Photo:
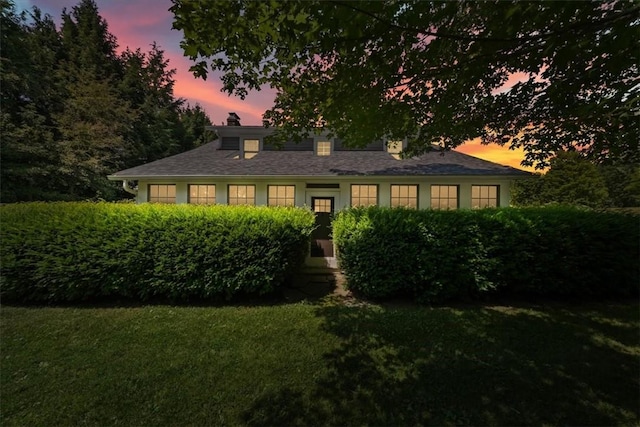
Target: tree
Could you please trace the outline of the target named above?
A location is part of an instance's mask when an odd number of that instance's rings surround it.
[[[609,193],[607,189],[606,181],[597,166],[592,163],[579,153],[574,151],[560,152],[550,161],[551,167],[545,175],[540,176],[517,183],[514,193],[513,203],[518,206],[535,205],[554,203],[576,205],[597,208],[606,207],[610,205]]]
[[[599,165],[598,168],[605,181],[609,195],[609,205],[613,207],[631,207],[640,206],[640,188],[639,184],[640,172],[640,166],[636,165],[614,164],[610,165]]]
[[[55,167],[58,160],[54,142],[55,130],[50,112],[57,109],[61,98],[57,96],[58,83],[54,77],[60,42],[60,38],[50,17],[41,15],[37,9],[30,16],[31,25],[27,25],[27,13],[18,15],[8,2],[0,1],[0,38],[1,53],[0,64],[0,139],[1,143],[0,200],[5,203],[23,200],[61,199],[54,189],[59,182]]]
[[[637,112],[640,100],[640,80],[638,70],[640,7],[637,3],[617,0],[590,3],[502,1],[498,2],[288,1],[255,2],[250,0],[211,2],[196,0],[173,0],[174,28],[184,31],[183,52],[196,63],[191,69],[197,77],[207,78],[209,70],[221,73],[224,91],[242,97],[266,84],[278,90],[274,106],[264,115],[270,125],[282,127],[281,138],[305,136],[324,123],[340,137],[358,146],[385,136],[395,138],[411,135],[408,152],[416,154],[431,148],[433,143],[449,149],[477,136],[484,142],[525,148],[525,164],[543,167],[556,152],[576,148],[595,160],[618,159],[628,163],[640,160]],[[505,85],[510,76],[522,80],[507,91]]]
[[[215,137],[211,131],[206,130],[206,126],[212,126],[212,122],[200,105],[198,103],[193,107],[187,105],[180,108],[180,127],[176,136],[176,140],[180,142],[179,152],[186,151],[197,147],[212,140]]]
[[[107,199],[115,199],[119,189],[116,183],[106,180],[107,175],[123,168],[125,159],[130,156],[128,150],[131,146],[125,138],[128,129],[135,120],[136,115],[127,102],[119,97],[117,92],[107,80],[96,80],[90,71],[80,71],[67,87],[68,93],[62,111],[54,116],[61,135],[58,141],[60,157],[59,171],[65,178],[64,193],[76,198],[88,198],[99,197]]]
[[[180,144],[174,137],[174,132],[179,125],[179,109],[185,100],[175,98],[173,93],[175,69],[168,69],[168,61],[164,57],[164,52],[154,43],[150,52],[145,54],[139,49],[132,51],[128,49],[120,55],[120,59],[124,73],[119,85],[122,95],[140,115],[137,121],[132,124],[129,134],[130,139],[135,148],[131,153],[136,157],[129,160],[129,164],[133,165],[156,160],[171,154],[175,154],[175,148]]]
[[[0,195],[1,202],[95,198],[118,199],[126,196],[118,184],[107,180],[106,176],[120,169],[131,167],[194,147],[209,136],[203,127],[210,122],[204,111],[197,106],[193,109],[173,94],[174,70],[170,68],[162,50],[154,44],[149,53],[127,50],[120,56],[116,54],[117,40],[108,30],[107,22],[101,17],[94,0],[83,0],[69,11],[63,10],[61,29],[57,29],[51,16],[43,15],[36,6],[28,13],[17,14],[11,2],[0,0],[0,135],[1,150]]]

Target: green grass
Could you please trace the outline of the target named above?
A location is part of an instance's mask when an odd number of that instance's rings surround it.
[[[295,304],[264,307],[188,307],[150,306],[130,308],[43,308],[1,307],[1,425],[363,425],[637,425],[640,369],[639,315],[637,303],[535,306],[476,306],[433,308],[386,308],[378,306],[351,307],[324,301],[317,304]]]

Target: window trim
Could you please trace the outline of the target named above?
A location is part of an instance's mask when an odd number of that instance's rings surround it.
[[[296,196],[296,184],[267,184],[267,206],[295,206]],[[272,198],[270,194],[270,189],[273,187],[293,187],[293,195],[291,198],[291,204],[277,204],[271,204]],[[282,198],[276,196],[275,199],[278,200],[282,200]],[[284,200],[288,200],[289,198],[285,195]]]
[[[216,184],[204,183],[187,183],[187,204],[210,205],[215,205],[217,202],[217,191]],[[198,199],[213,199],[212,201],[206,202],[192,202],[191,190],[192,186],[202,187],[201,186],[213,187],[213,196],[204,197],[200,196],[195,197]],[[198,193],[199,195],[199,190]]]
[[[366,184],[362,183],[364,184],[351,184],[350,187],[350,207],[362,207],[375,206],[379,206],[380,196],[379,198],[380,186],[379,184]],[[375,199],[375,204],[363,205],[362,204],[354,205],[353,200],[354,199],[353,194],[353,190],[354,186],[366,186],[370,187],[371,186],[375,186],[376,190]]]
[[[460,209],[460,184],[431,184],[429,190],[430,200],[430,204],[429,208],[436,210],[451,210],[447,202],[447,208],[442,208],[439,202],[439,206],[434,207],[434,200],[446,200],[448,201],[452,199],[451,197],[444,198],[442,197],[438,197],[434,199],[433,194],[433,187],[456,187],[456,206],[452,209],[456,210]]]
[[[391,183],[389,187],[389,206],[393,208],[402,207],[412,209],[419,209],[420,197],[420,188],[419,184],[397,184]],[[393,195],[393,187],[403,187],[401,186],[408,187],[415,187],[416,191],[415,202],[415,207],[407,205],[400,205],[394,206],[393,203],[394,198]],[[412,199],[409,195],[406,199]],[[401,197],[399,196],[395,199],[400,199]]]
[[[487,208],[500,207],[500,184],[472,184],[471,187],[471,201],[470,199],[472,209],[482,209]],[[480,197],[474,198],[473,195],[473,187],[480,187],[480,192],[482,187],[493,187],[496,189],[495,206],[481,206],[483,199],[492,200],[490,197],[485,198],[484,199],[480,193]],[[480,200],[479,206],[474,206],[474,199]]]
[[[256,204],[256,185],[254,184],[227,184],[227,205],[234,206],[240,205],[245,206],[255,206]],[[253,198],[252,203],[236,203],[232,204],[231,201],[232,197],[231,194],[231,190],[230,192],[232,186],[241,187],[253,187]],[[238,196],[233,198],[238,199]]]
[[[164,184],[150,183],[147,186],[147,203],[156,203],[177,204],[177,187],[175,183]],[[154,186],[161,187],[159,186],[168,187],[173,187],[174,191],[173,201],[165,200],[151,200],[152,196],[151,195],[151,188]],[[169,199],[169,197],[164,197],[164,199]],[[161,199],[161,197],[159,196],[156,198]]]

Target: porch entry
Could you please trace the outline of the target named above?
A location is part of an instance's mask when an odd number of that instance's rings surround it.
[[[311,207],[315,214],[316,218],[316,228],[313,232],[311,238],[311,244],[310,257],[334,257],[333,243],[331,237],[331,218],[335,208],[335,197],[311,197]]]

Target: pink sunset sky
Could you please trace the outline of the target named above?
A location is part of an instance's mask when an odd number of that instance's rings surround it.
[[[171,69],[176,69],[174,95],[185,99],[192,105],[198,104],[204,108],[214,124],[222,124],[230,111],[236,112],[241,118],[244,125],[261,125],[263,112],[272,106],[275,95],[273,90],[267,89],[257,92],[250,92],[244,101],[236,97],[231,97],[220,91],[221,83],[216,75],[210,75],[208,80],[196,79],[189,71],[192,62],[183,55],[180,45],[183,33],[172,29],[173,16],[168,10],[171,5],[170,0],[95,0],[101,15],[107,22],[109,30],[117,39],[119,52],[129,47],[132,51],[139,48],[144,52],[149,51],[154,40],[163,51]],[[456,150],[480,158],[523,169],[534,170],[520,166],[523,156],[522,150],[512,150],[494,145],[485,146],[475,140],[466,143]],[[60,23],[60,16],[64,7],[69,10],[79,2],[75,0],[14,0],[18,11],[36,6],[54,18],[56,23]]]

